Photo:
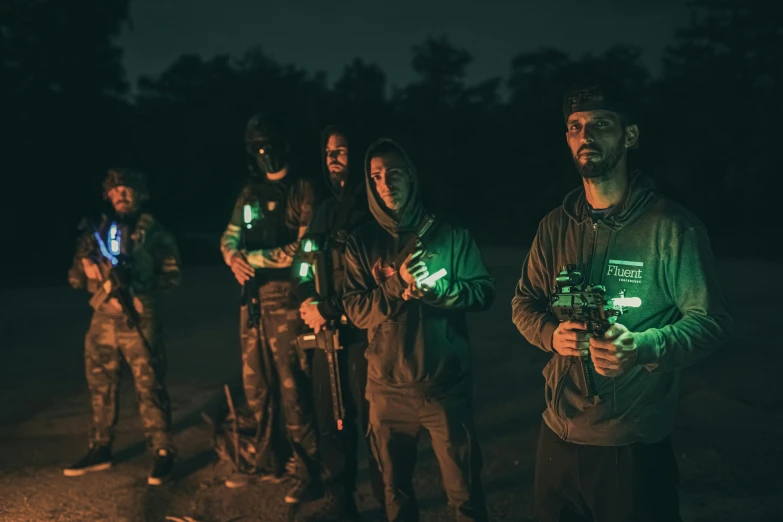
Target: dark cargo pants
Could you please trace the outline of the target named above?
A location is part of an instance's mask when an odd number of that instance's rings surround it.
[[[385,482],[386,510],[388,522],[417,522],[420,516],[413,488],[414,467],[417,459],[418,431],[423,428],[429,432],[432,442],[432,446],[440,467],[443,483],[451,506],[456,509],[457,521],[486,521],[488,517],[480,476],[482,459],[473,424],[472,403],[468,397],[456,395],[436,399],[419,396],[405,396],[368,393],[370,408],[370,428],[374,450]]]
[[[140,414],[148,444],[153,451],[161,449],[173,451],[171,435],[171,409],[169,397],[164,382],[166,367],[165,351],[159,323],[155,317],[144,316],[141,326],[142,331],[149,344],[149,349],[143,342],[136,329],[128,327],[126,316],[95,312],[85,339],[85,374],[91,398],[92,410],[91,443],[111,445],[119,411],[118,392],[120,382],[121,358],[124,358],[131,370]]]
[[[535,503],[540,522],[680,522],[678,495],[678,468],[669,438],[652,444],[639,443],[618,447],[591,446],[575,444],[563,441],[542,421],[538,443],[535,476]]]
[[[344,487],[346,495],[354,495],[358,470],[359,434],[367,434],[369,419],[369,404],[365,396],[367,377],[367,360],[364,355],[367,344],[365,340],[345,345],[338,355],[342,392],[345,410],[345,418],[343,430],[338,432],[333,412],[332,395],[327,358],[323,350],[315,349],[312,359],[312,369],[314,398],[318,422],[319,436],[325,466],[332,480]],[[383,479],[367,437],[368,451],[368,472],[373,494],[380,506],[384,507],[384,488]]]

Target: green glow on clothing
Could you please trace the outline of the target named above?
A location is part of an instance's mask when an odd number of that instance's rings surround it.
[[[252,216],[253,218],[252,206],[249,204],[245,204],[243,209],[244,219],[244,224],[245,222],[247,228],[251,228]]]
[[[433,286],[437,281],[446,276],[447,272],[444,267],[433,274],[423,279],[418,282],[419,286],[425,285],[426,286]]]
[[[621,297],[619,298],[613,298],[612,302],[614,306],[626,307],[637,308],[641,306],[642,302],[639,297],[631,297],[629,298]]]

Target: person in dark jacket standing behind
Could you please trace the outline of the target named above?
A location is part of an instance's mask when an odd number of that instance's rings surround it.
[[[616,521],[679,521],[678,469],[669,438],[674,424],[681,368],[694,364],[718,349],[730,335],[732,321],[720,289],[716,269],[705,227],[691,213],[657,193],[651,179],[627,167],[627,150],[638,145],[639,129],[632,118],[629,99],[616,85],[585,82],[573,86],[565,95],[563,106],[567,141],[584,186],[567,195],[563,204],[543,219],[525,261],[512,305],[514,323],[529,342],[554,355],[544,369],[546,405],[538,443],[534,501],[541,521],[575,520]],[[641,305],[622,314],[603,335],[590,335],[586,324],[574,321],[559,322],[548,307],[559,268],[569,264],[582,271],[587,284],[605,286],[607,298],[621,294],[641,299]],[[593,378],[594,395],[588,392],[581,376],[581,356]]]
[[[332,125],[322,132],[323,173],[334,196],[325,199],[317,206],[294,264],[294,274],[299,280],[297,291],[301,318],[316,332],[326,327],[333,328],[336,324],[341,348],[337,355],[345,417],[341,427],[333,413],[332,392],[327,358],[324,349],[314,350],[312,362],[314,400],[323,459],[331,480],[329,502],[322,508],[316,520],[357,519],[358,515],[354,497],[358,467],[358,435],[367,433],[369,407],[365,395],[367,376],[367,362],[364,355],[367,344],[366,331],[358,328],[346,321],[342,300],[345,246],[348,235],[356,228],[372,219],[368,210],[362,163],[364,150],[357,142],[357,136],[345,127]],[[380,506],[384,506],[383,479],[371,452],[368,466],[373,493]],[[324,279],[317,288],[313,266],[303,267],[307,254],[311,249],[321,256],[319,262],[325,262]]]
[[[423,428],[429,432],[450,504],[455,507],[458,521],[487,521],[487,512],[480,476],[482,460],[473,425],[471,361],[465,313],[488,310],[494,299],[494,281],[483,261],[478,247],[468,232],[436,219],[424,234],[417,234],[422,224],[429,221],[422,204],[416,170],[403,149],[393,141],[382,138],[368,149],[365,162],[367,192],[370,210],[375,220],[357,229],[347,242],[343,301],[348,318],[357,326],[368,330],[369,343],[366,353],[368,364],[367,398],[370,404],[370,434],[385,483],[387,517],[390,522],[418,521],[418,509],[412,483],[419,430]],[[396,256],[418,236],[418,246],[397,266]],[[446,269],[446,276],[432,283],[427,278]]]

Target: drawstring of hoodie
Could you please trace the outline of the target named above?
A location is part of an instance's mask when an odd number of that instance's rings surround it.
[[[611,245],[612,235],[613,237],[614,228],[609,225],[609,236],[607,240],[607,245],[604,251],[602,262],[602,267],[605,267],[607,265],[607,261],[608,251]],[[616,396],[616,377],[611,377],[613,387],[612,406],[612,413],[616,413],[616,407],[617,403]],[[603,286],[605,274],[602,268],[601,276],[599,280],[599,284]]]

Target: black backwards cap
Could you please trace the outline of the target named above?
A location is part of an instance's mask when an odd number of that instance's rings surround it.
[[[633,113],[629,94],[626,89],[612,82],[587,80],[573,84],[565,93],[562,106],[563,114],[566,124],[570,115],[576,112],[595,110],[608,110],[622,115],[625,120],[629,120]]]

